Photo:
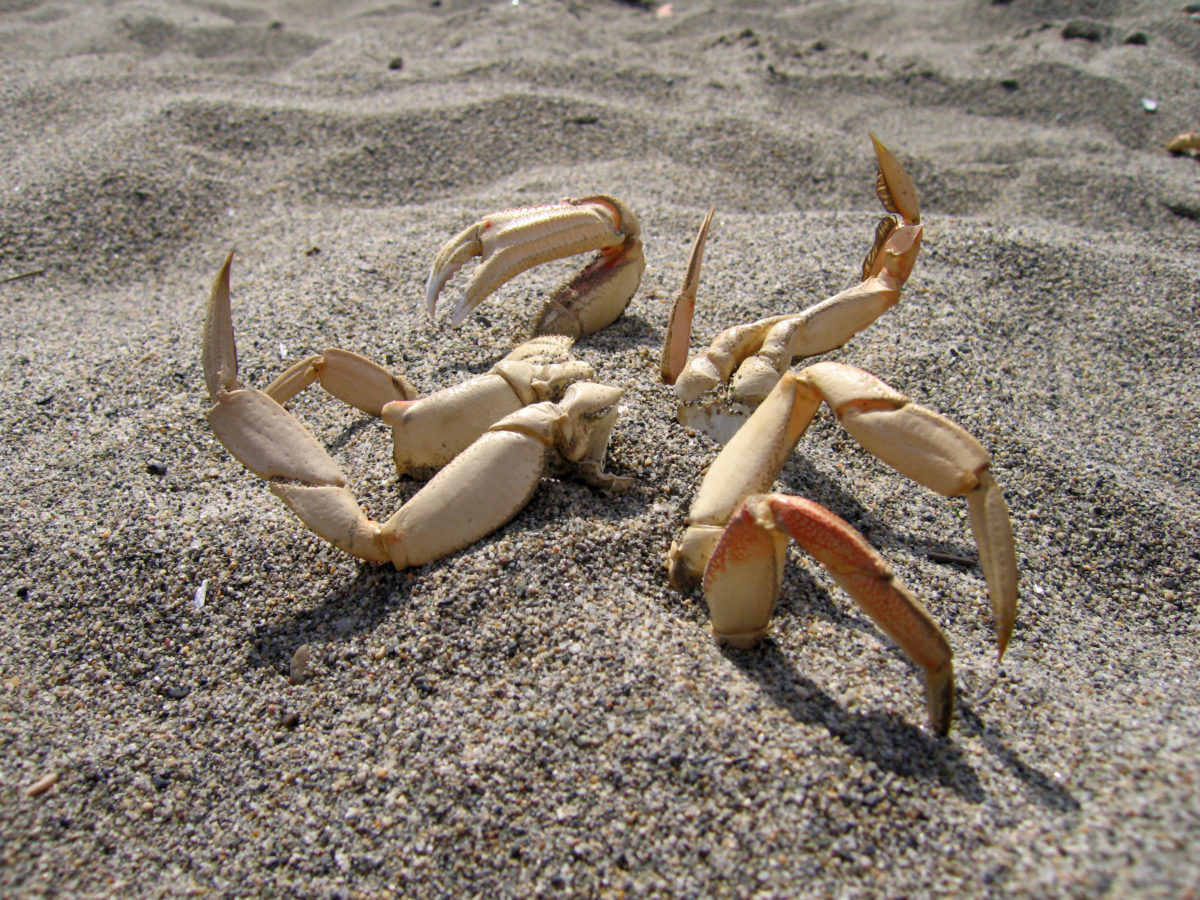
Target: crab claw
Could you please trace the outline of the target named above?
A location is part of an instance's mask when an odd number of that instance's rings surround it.
[[[685,363],[705,225],[697,239],[683,287],[669,320],[662,358],[663,381],[673,385],[681,402],[690,403],[723,382],[730,382],[730,398],[752,406],[761,402],[786,370],[797,360],[823,354],[843,345],[854,335],[867,327],[898,302],[902,286],[911,273],[919,253],[922,236],[919,200],[913,181],[891,151],[871,135],[878,164],[875,193],[887,215],[881,219],[861,269],[860,283],[801,311],[734,326],[719,333],[709,346]],[[688,414],[691,422],[704,421]]]
[[[621,315],[637,288],[645,265],[637,219],[623,202],[610,196],[597,195],[565,200],[557,204],[521,208],[494,213],[467,228],[443,246],[435,258],[426,285],[426,299],[429,315],[435,315],[440,294],[450,278],[474,256],[482,260],[451,312],[451,325],[459,325],[485,298],[515,276],[541,263],[595,250],[601,251],[577,276],[554,293],[536,323],[535,334],[549,333],[580,337],[602,329]]]
[[[704,572],[704,589],[716,637],[736,647],[753,646],[765,633],[779,590],[789,536],[815,557],[837,582],[925,673],[927,706],[931,729],[943,735],[949,731],[953,707],[953,671],[951,650],[942,632],[919,601],[897,580],[887,563],[852,526],[823,506],[804,498],[780,494],[750,495],[728,524]]]

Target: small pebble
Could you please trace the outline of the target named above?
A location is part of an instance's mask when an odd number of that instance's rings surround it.
[[[36,797],[48,791],[58,782],[60,775],[57,771],[48,773],[37,780],[26,789],[27,796],[32,797]]]
[[[309,666],[312,654],[309,644],[304,644],[296,649],[291,660],[289,674],[291,684],[298,685],[304,682],[309,674]]]

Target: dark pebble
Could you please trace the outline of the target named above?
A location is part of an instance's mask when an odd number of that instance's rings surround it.
[[[156,476],[166,476],[168,469],[167,465],[159,462],[151,462],[146,465],[146,470],[148,474]]]
[[[1063,39],[1081,39],[1093,42],[1100,42],[1107,36],[1108,28],[1101,23],[1087,19],[1076,19],[1068,22],[1064,27],[1062,33]]]

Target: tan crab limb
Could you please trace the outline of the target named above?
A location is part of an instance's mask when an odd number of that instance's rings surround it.
[[[345,485],[345,478],[338,466],[316,439],[302,424],[264,392],[250,389],[218,393],[216,405],[209,411],[208,418],[215,435],[248,470],[271,483],[271,489],[291,507],[310,529],[345,551],[369,560],[386,561],[389,557],[379,540],[379,526],[369,520]]]
[[[698,586],[711,552],[727,523],[747,496],[768,491],[812,419],[822,399],[806,380],[789,371],[724,447],[707,471],[690,509],[686,532],[671,548],[668,559],[669,576],[673,585],[683,592]]]
[[[447,465],[381,527],[381,539],[396,568],[426,564],[471,545],[508,522],[528,503],[544,471],[547,446],[529,436],[507,431],[492,431],[485,434]]]
[[[867,372],[838,363],[822,362],[795,373],[786,371],[769,395],[723,449],[706,474],[688,515],[688,530],[671,548],[668,562],[671,581],[680,591],[693,589],[725,525],[747,495],[768,491],[822,400],[826,401],[847,431],[868,451],[910,478],[946,496],[966,495],[994,614],[1001,653],[1010,638],[1017,600],[1016,558],[1008,516],[1002,495],[988,473],[989,455],[967,431],[939,414],[916,404]]]
[[[750,495],[728,525],[705,570],[704,589],[716,637],[739,648],[752,646],[767,632],[781,580],[788,535],[819,561],[868,616],[925,672],[927,707],[931,728],[942,735],[949,731],[953,707],[953,656],[944,635],[921,603],[896,579],[890,567],[853,527],[829,510],[805,498],[778,494]]]
[[[698,231],[690,253],[683,284],[674,300],[668,323],[660,364],[661,375],[664,383],[674,385],[687,361],[693,318],[705,243],[715,210],[710,208]]]
[[[601,251],[578,276],[553,296],[537,325],[537,333],[559,333],[575,336],[591,333],[611,323],[621,314],[637,287],[645,264],[637,219],[624,203],[605,194],[565,200],[558,204],[516,209],[491,214],[447,242],[436,256],[426,285],[427,308],[432,316],[436,311],[438,296],[451,276],[476,255],[482,259],[451,314],[451,323],[457,325],[492,292],[517,275],[541,263],[590,251]]]
[[[731,398],[752,405],[762,401],[778,379],[795,361],[834,350],[871,324],[898,301],[902,287],[914,267],[922,237],[918,198],[911,180],[894,156],[872,136],[879,164],[875,191],[886,211],[901,218],[903,224],[888,216],[876,231],[876,239],[864,263],[861,283],[798,313],[777,316],[730,328],[718,335],[709,348],[690,360],[674,384],[680,401],[691,402],[718,384],[731,380]],[[671,327],[668,332],[673,340],[686,342]]]
[[[507,523],[528,503],[545,469],[548,451],[553,449],[570,462],[588,461],[595,448],[594,429],[601,428],[606,443],[613,419],[611,410],[622,394],[621,389],[584,382],[571,385],[560,403],[546,402],[525,407],[497,423],[445,467],[381,527],[381,540],[397,568],[427,563],[466,547]]]
[[[1016,565],[1016,555],[1010,515],[1002,493],[989,471],[985,470],[979,474],[979,484],[966,493],[971,524],[979,552],[981,566],[988,584],[998,642],[998,658],[1002,658],[1009,642],[1015,623],[1018,593],[1018,575]]]
[[[989,593],[1001,657],[1010,639],[1017,606],[1017,567],[1011,524],[1003,496],[988,470],[990,458],[986,450],[966,430],[936,412],[916,404],[869,373],[840,363],[823,362],[802,371],[831,406],[843,427],[868,451],[912,480],[948,497],[966,495],[971,523]]]
[[[382,420],[393,429],[394,458],[398,474],[425,477],[448,463],[494,424],[524,406],[548,400],[560,400],[570,384],[593,377],[592,367],[570,356],[571,340],[560,336],[542,336],[519,346],[487,373],[420,399],[388,403],[382,410]]]
[[[731,382],[731,394],[734,400],[750,404],[761,402],[783,373],[797,360],[828,352],[841,346],[855,334],[869,326],[899,300],[899,287],[882,278],[871,278],[796,315],[787,317],[770,327],[756,352],[743,360]]]
[[[351,491],[344,487],[332,486],[316,486],[276,482],[270,485],[270,489],[292,510],[311,531],[340,549],[357,557],[375,562],[387,562],[392,560],[382,539],[380,524],[368,518]]]
[[[331,348],[318,355],[311,356],[294,364],[272,382],[264,391],[282,405],[318,380],[329,394],[370,415],[379,417],[384,406],[389,402],[412,400],[418,393],[403,377],[395,375],[377,364],[353,352]]]
[[[202,333],[202,366],[210,399],[215,401],[220,390],[230,391],[237,388],[237,354],[232,322],[230,294],[230,274],[233,252],[230,252],[214,280],[206,310],[206,316]]]
[[[219,272],[210,295],[202,338],[202,365],[213,406],[206,415],[216,437],[249,471],[270,482],[271,486],[313,531],[353,554],[380,562],[389,559],[378,540],[378,526],[369,521],[347,489],[342,471],[315,437],[267,391],[237,388],[237,359],[229,296],[230,254]],[[296,385],[307,377],[294,374],[285,384]]]
[[[920,224],[920,211],[918,193],[908,173],[888,148],[877,139],[874,134],[870,134],[878,165],[876,184],[876,194],[887,211],[901,216],[907,224]]]

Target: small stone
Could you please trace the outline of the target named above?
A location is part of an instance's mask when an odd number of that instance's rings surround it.
[[[391,59],[388,64],[388,69],[394,71],[402,70],[404,66],[403,57],[397,56]]]
[[[1123,43],[1129,45],[1136,45],[1143,46],[1149,43],[1148,35],[1142,31],[1136,31],[1131,33],[1124,38]]]
[[[304,682],[310,674],[308,670],[312,655],[310,645],[304,644],[296,649],[291,660],[289,675],[291,684],[298,685]]]
[[[27,797],[35,797],[47,792],[58,782],[60,776],[58,772],[49,772],[30,785],[26,790]]]
[[[166,464],[159,462],[151,462],[146,465],[146,470],[148,474],[160,477],[167,474],[168,468]]]
[[[281,717],[281,725],[288,730],[294,730],[300,723],[300,717],[298,713],[294,712],[288,712]]]

